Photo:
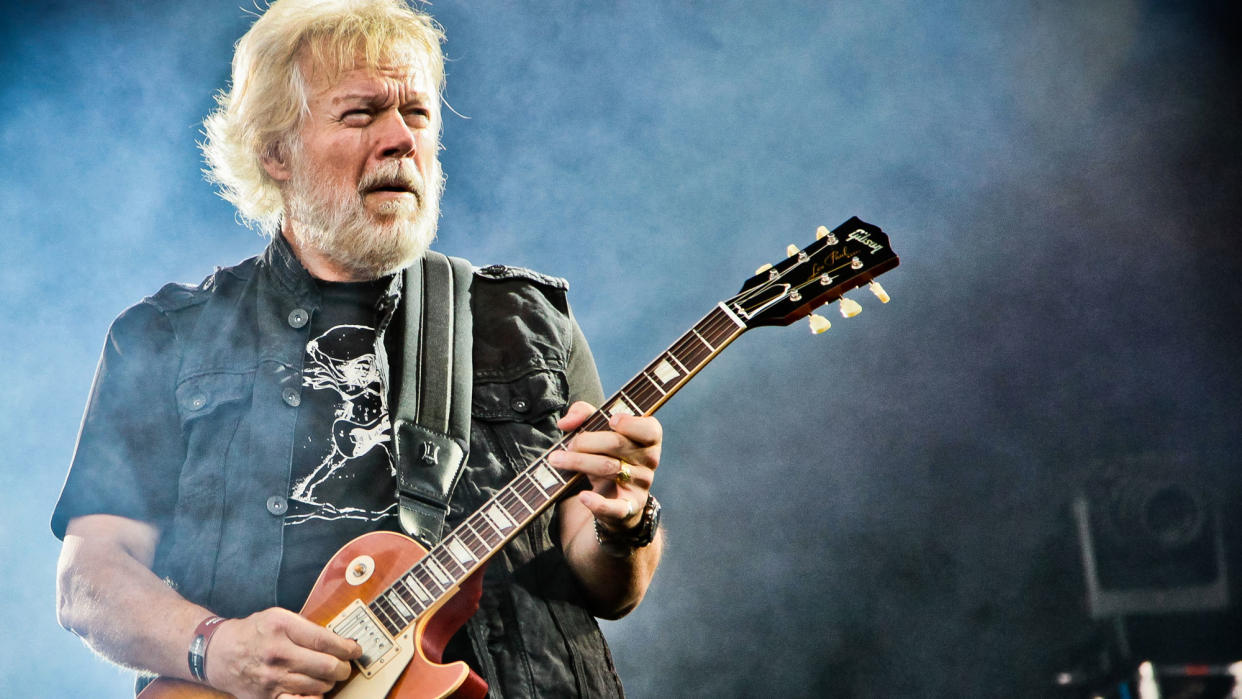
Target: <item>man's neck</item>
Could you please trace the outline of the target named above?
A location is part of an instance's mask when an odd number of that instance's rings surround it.
[[[351,271],[330,260],[320,251],[309,245],[304,244],[292,230],[287,217],[280,232],[292,250],[294,255],[312,276],[319,280],[338,282],[369,281],[359,277]]]

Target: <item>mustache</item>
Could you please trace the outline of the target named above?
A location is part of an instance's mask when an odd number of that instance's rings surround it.
[[[390,191],[406,191],[414,194],[420,203],[424,201],[426,193],[424,181],[411,159],[385,161],[370,172],[365,174],[359,184],[358,191],[362,194],[383,190]]]

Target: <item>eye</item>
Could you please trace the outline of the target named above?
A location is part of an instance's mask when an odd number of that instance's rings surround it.
[[[430,125],[431,117],[429,110],[419,108],[410,110],[404,112],[404,118],[407,124],[413,128],[425,128]]]
[[[361,109],[354,109],[348,111],[341,115],[340,121],[348,126],[365,126],[370,123],[372,119],[372,115],[369,110]]]

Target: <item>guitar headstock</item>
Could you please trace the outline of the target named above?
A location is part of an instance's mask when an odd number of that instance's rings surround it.
[[[890,247],[888,238],[880,228],[854,217],[830,231],[820,226],[816,241],[800,250],[791,244],[786,259],[774,265],[766,265],[744,283],[740,292],[724,303],[749,327],[769,325],[788,325],[811,314],[819,306],[839,300],[842,316],[851,317],[862,309],[856,302],[843,296],[848,291],[868,283],[881,302],[888,302],[888,296],[873,279],[899,265],[899,259]],[[811,315],[812,332],[822,332],[830,326],[827,320],[817,315]]]

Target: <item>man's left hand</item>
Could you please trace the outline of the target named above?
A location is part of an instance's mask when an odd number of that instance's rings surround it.
[[[660,457],[663,428],[655,418],[618,414],[608,419],[611,431],[583,432],[574,436],[568,446],[568,451],[556,450],[547,458],[554,467],[580,472],[589,478],[591,488],[580,493],[577,498],[605,528],[615,531],[624,531],[638,527]],[[589,404],[580,401],[571,405],[564,416],[557,423],[557,427],[567,432],[577,428],[597,410]]]

